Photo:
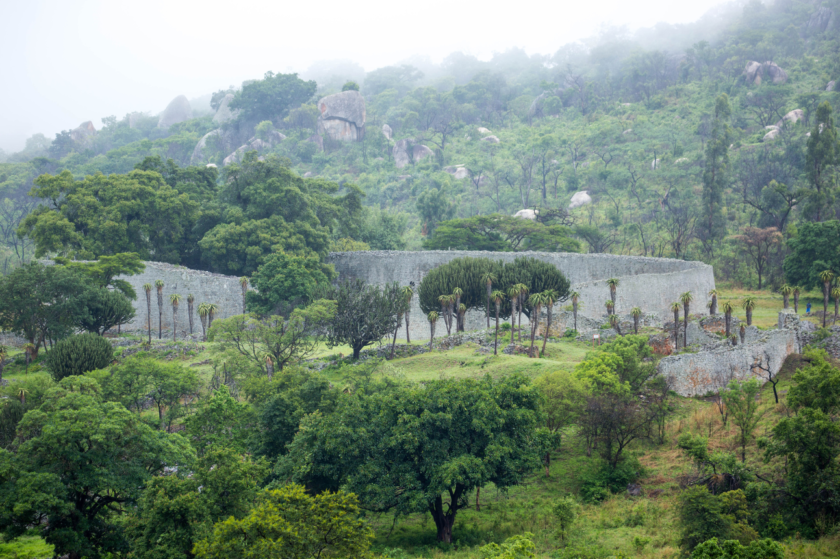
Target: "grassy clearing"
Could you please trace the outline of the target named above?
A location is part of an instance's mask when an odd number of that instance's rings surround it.
[[[9,542],[5,542],[0,535],[0,558],[29,559],[45,559],[53,556],[54,549],[52,545],[46,543],[39,536],[31,535],[24,535]]]

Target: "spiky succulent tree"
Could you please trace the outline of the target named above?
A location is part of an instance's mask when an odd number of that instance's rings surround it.
[[[433,347],[433,342],[435,333],[435,329],[437,322],[439,318],[439,313],[435,311],[428,312],[427,318],[429,322],[430,328],[430,333],[429,350],[431,351]]]
[[[188,294],[187,298],[188,308],[188,318],[190,335],[194,334],[193,333],[194,327],[194,306],[195,298],[193,294]]]
[[[531,332],[530,339],[529,357],[534,357],[533,352],[535,341],[535,337],[539,324],[539,318],[541,310],[545,302],[544,293],[534,293],[529,298],[529,304],[532,309],[532,313],[530,319]]]
[[[618,278],[609,278],[606,283],[609,287],[611,301],[613,302],[613,306],[615,306],[617,293],[616,292],[618,286],[620,282]]]
[[[151,341],[151,292],[153,288],[152,284],[147,283],[142,286],[146,294],[147,308],[147,316],[148,338],[149,345]]]
[[[605,306],[607,311],[607,315],[610,316],[614,314],[614,303],[612,300],[608,300],[606,301],[605,302]]]
[[[244,276],[239,279],[239,282],[241,287],[242,301],[242,314],[246,313],[246,297],[248,289],[249,283],[249,278]]]
[[[489,272],[485,272],[481,278],[481,282],[485,285],[486,289],[487,298],[486,313],[486,323],[488,329],[490,326],[490,306],[492,297],[493,285],[498,279],[495,273]]]
[[[457,314],[458,322],[460,325],[461,331],[465,331],[465,316],[467,309],[465,304],[461,303],[457,309]]]
[[[441,305],[441,311],[447,331],[447,335],[451,335],[451,330],[449,308],[450,310],[449,303],[450,295],[443,294],[438,297],[439,301]]]
[[[505,295],[502,291],[498,290],[492,292],[491,297],[495,305],[495,326],[494,349],[494,355],[497,355],[498,339],[499,323],[499,319],[501,304],[504,299]]]
[[[631,314],[633,318],[634,324],[634,334],[638,335],[639,326],[640,318],[642,314],[642,310],[638,307],[635,307],[631,310]]]
[[[177,316],[180,303],[182,297],[179,293],[175,293],[170,295],[170,302],[172,306],[173,314],[173,341],[176,341],[177,337]]]
[[[822,328],[826,328],[826,321],[828,304],[831,288],[831,284],[834,278],[834,273],[830,270],[825,270],[819,274],[819,278],[823,283],[824,312]]]
[[[156,290],[157,296],[157,300],[159,311],[159,339],[162,339],[162,321],[163,307],[164,303],[163,294],[164,282],[161,280],[156,280],[154,283]]]
[[[836,287],[831,290],[831,295],[834,301],[834,316],[833,323],[837,324],[836,323],[838,319],[838,311],[840,311],[840,287]]]
[[[793,292],[793,287],[787,284],[785,284],[780,287],[779,291],[783,298],[783,308],[788,310],[789,306],[789,300],[790,296]]]
[[[733,311],[733,307],[731,303],[727,301],[723,305],[723,309],[725,317],[725,334],[728,339],[731,335],[731,320]]]
[[[717,312],[717,297],[718,293],[716,289],[711,289],[708,294],[710,298],[709,305],[710,316],[716,316]]]
[[[577,320],[579,307],[580,293],[576,291],[570,292],[570,296],[572,303],[572,308],[574,323],[574,328],[577,332]]]
[[[746,329],[745,325],[742,323],[740,326],[739,331],[740,341],[742,344],[745,343]]]
[[[687,347],[687,332],[689,317],[690,304],[693,300],[693,296],[691,292],[685,292],[680,296],[680,300],[683,305],[684,309],[684,347]]]
[[[552,314],[553,306],[556,302],[558,298],[558,293],[553,290],[547,290],[543,292],[543,301],[546,308],[547,319],[546,326],[546,330],[543,336],[543,344],[541,354],[545,355],[546,344],[551,330],[552,320]]]
[[[402,293],[406,300],[406,305],[404,314],[405,318],[406,335],[407,339],[407,344],[410,344],[410,315],[411,303],[414,293],[414,291],[411,286],[406,286],[402,289]]]
[[[675,350],[678,350],[679,346],[678,342],[679,336],[679,327],[680,323],[679,318],[679,313],[681,309],[681,305],[680,302],[675,302],[671,304],[670,309],[674,314],[674,332]]]
[[[462,323],[460,310],[461,304],[461,298],[464,294],[463,290],[459,287],[455,287],[452,294],[454,297],[454,304],[453,308],[456,314],[456,332],[464,331],[464,326]]]
[[[203,335],[202,337],[205,342],[207,338],[207,324],[209,312],[209,307],[207,303],[200,303],[198,307],[198,312],[200,319],[202,327]]]
[[[208,327],[207,325],[208,330],[212,328],[212,324],[219,310],[219,306],[214,303],[208,303]]]
[[[510,287],[507,294],[511,302],[511,344],[513,341],[513,337],[517,327],[516,320],[517,313],[519,305],[519,297],[520,293],[519,288],[519,284],[516,284]]]
[[[747,296],[742,302],[742,308],[746,311],[746,316],[747,326],[752,325],[752,319],[753,311],[756,307],[757,303],[756,299],[751,296]]]
[[[613,314],[614,315],[610,315],[609,320],[610,324],[615,330],[618,335],[622,335],[622,333],[620,327],[620,319],[617,315]]]
[[[518,297],[517,310],[518,316],[517,320],[518,330],[518,340],[521,344],[521,334],[522,330],[521,321],[521,315],[529,294],[529,287],[524,284],[520,283],[516,285],[518,292]]]
[[[795,313],[799,314],[798,313],[799,299],[800,297],[801,287],[797,286],[794,286],[793,289],[794,307]]]

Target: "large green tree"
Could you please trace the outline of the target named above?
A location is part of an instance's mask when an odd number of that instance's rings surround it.
[[[725,225],[723,219],[723,193],[728,183],[729,151],[732,140],[732,132],[728,122],[731,116],[731,109],[728,97],[725,93],[716,98],[710,138],[706,144],[705,165],[703,176],[702,208],[702,216],[699,222],[699,229],[705,250],[709,255],[713,255],[715,243],[725,234]]]
[[[840,221],[836,220],[819,222],[807,222],[798,227],[788,241],[789,253],[786,257],[783,266],[786,280],[791,285],[799,285],[811,288],[822,287],[822,282],[819,277],[820,273],[826,270],[834,272],[835,276],[840,276],[840,251],[838,243],[840,236]]]
[[[275,74],[269,70],[262,80],[255,80],[245,84],[241,90],[237,91],[229,105],[231,109],[238,109],[242,111],[242,117],[251,120],[255,123],[267,120],[281,121],[290,111],[308,100],[316,93],[317,85],[315,81],[303,81],[295,74]]]
[[[818,222],[833,218],[837,192],[837,188],[834,170],[840,155],[840,149],[837,132],[832,114],[832,108],[828,100],[817,106],[815,122],[807,142],[807,150],[805,170],[810,184],[813,190],[806,201],[806,213]]]
[[[249,311],[264,315],[286,313],[291,306],[308,302],[318,286],[326,285],[335,274],[331,266],[322,264],[316,255],[301,256],[280,252],[269,255],[251,277],[250,281],[255,290],[247,292],[247,304]]]
[[[538,221],[496,214],[445,221],[437,225],[433,235],[424,242],[424,248],[434,250],[479,250],[501,252],[518,251],[578,252],[580,248],[578,241],[570,237],[572,230],[562,225],[546,225]]]
[[[539,396],[525,377],[515,374],[499,380],[489,378],[430,381],[423,386],[402,386],[369,394],[362,390],[343,399],[338,411],[329,415],[313,414],[305,418],[288,454],[279,461],[278,472],[284,477],[315,485],[342,486],[357,493],[364,508],[377,511],[393,511],[400,515],[429,512],[435,522],[438,541],[453,542],[453,528],[458,511],[466,507],[469,492],[491,483],[500,489],[520,484],[527,474],[540,466],[543,449],[534,436],[540,421]]]

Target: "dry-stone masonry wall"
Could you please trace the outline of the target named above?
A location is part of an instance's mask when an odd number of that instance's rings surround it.
[[[610,297],[606,279],[619,278],[620,284],[617,290],[616,313],[623,315],[638,305],[645,314],[652,314],[664,321],[669,317],[669,305],[678,299],[681,293],[689,291],[694,295],[694,308],[704,309],[708,300],[708,294],[715,286],[712,267],[702,263],[670,259],[602,254],[552,253],[538,252],[504,253],[472,251],[430,251],[416,252],[396,251],[332,252],[327,261],[333,264],[341,279],[358,278],[370,283],[383,285],[394,281],[403,287],[413,282],[418,286],[426,274],[434,268],[460,257],[483,257],[510,262],[519,256],[533,257],[553,264],[569,279],[572,289],[581,293],[582,306],[579,315],[598,320],[605,314],[604,302]],[[411,338],[419,340],[429,337],[428,322],[423,319],[418,299],[414,296],[412,305]],[[482,328],[485,324],[484,313],[472,310],[466,317],[466,329]],[[559,304],[555,310],[559,308],[568,302]]]
[[[164,301],[163,312],[163,331],[172,330],[172,306],[169,299],[170,295],[177,293],[182,296],[178,312],[178,333],[189,331],[187,296],[191,293],[195,298],[195,329],[200,332],[201,328],[197,311],[199,303],[215,303],[219,309],[215,318],[226,318],[243,312],[241,288],[238,277],[229,276],[194,270],[175,265],[157,262],[145,262],[146,269],[138,275],[120,277],[132,285],[137,294],[137,299],[133,302],[136,313],[134,320],[121,328],[128,331],[145,330],[147,326],[147,308],[144,284],[154,284],[156,280],[164,281],[163,294]],[[152,331],[157,333],[158,323],[158,308],[156,291],[153,287],[151,296],[152,308]]]

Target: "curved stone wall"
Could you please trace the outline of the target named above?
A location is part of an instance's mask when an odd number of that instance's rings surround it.
[[[707,307],[709,291],[715,287],[712,267],[704,263],[671,259],[603,254],[554,253],[536,252],[504,253],[473,251],[367,251],[331,253],[326,261],[333,264],[341,279],[356,278],[378,285],[395,282],[404,287],[413,281],[418,286],[426,274],[432,269],[460,257],[483,257],[510,262],[521,256],[533,257],[555,265],[570,280],[572,290],[580,292],[582,304],[580,315],[597,319],[605,315],[604,302],[610,297],[606,280],[610,278],[621,279],[617,291],[616,312],[620,315],[627,315],[633,307],[639,306],[645,314],[654,315],[663,322],[670,314],[669,305],[678,299],[680,294],[690,290],[694,296],[692,311],[700,313]],[[428,323],[423,319],[417,296],[412,303],[411,339],[429,339]],[[485,322],[484,312],[470,311],[467,315],[467,329],[483,328]],[[557,308],[569,303],[560,302]]]

